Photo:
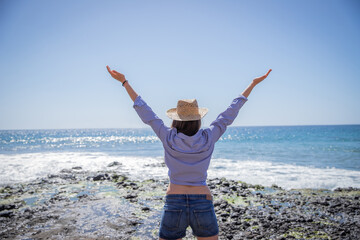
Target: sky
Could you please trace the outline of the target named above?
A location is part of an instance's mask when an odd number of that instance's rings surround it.
[[[0,129],[52,129],[75,128],[132,128],[145,127],[134,110],[132,102],[122,85],[110,77],[106,69],[106,65],[124,74],[134,89],[168,126],[172,121],[166,117],[166,110],[175,107],[179,99],[197,99],[199,106],[209,108],[209,112],[203,120],[203,126],[208,126],[250,83],[252,79],[266,73],[269,68],[273,69],[268,78],[254,89],[234,122],[233,126],[360,124],[360,2],[356,0],[271,0],[221,0],[142,1],[40,0],[0,0]]]

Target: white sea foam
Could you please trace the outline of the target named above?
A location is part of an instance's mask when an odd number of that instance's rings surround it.
[[[242,181],[253,184],[260,184],[266,186],[271,186],[273,183],[286,189],[303,188],[317,188],[334,189],[338,187],[353,187],[360,188],[360,171],[349,170],[333,168],[319,168],[289,164],[275,163],[264,161],[237,161],[226,159],[212,159],[211,166],[208,172],[208,177],[224,177]]]
[[[30,181],[39,178],[45,177],[49,174],[57,174],[63,169],[70,169],[79,166],[83,168],[81,170],[93,172],[107,170],[115,170],[128,175],[134,178],[141,179],[152,178],[157,179],[166,177],[167,171],[166,167],[161,167],[161,163],[164,160],[160,158],[146,157],[113,156],[103,153],[75,152],[63,152],[59,153],[31,153],[11,155],[0,154],[0,183],[1,185],[19,182]],[[110,163],[115,161],[121,163],[121,165],[113,167],[106,167]]]
[[[125,173],[131,177],[139,180],[152,178],[157,179],[162,179],[167,178],[167,168],[162,165],[163,157],[116,156],[98,152],[60,152],[46,153],[6,154],[0,154],[0,184],[2,185],[17,182],[31,181],[37,178],[45,177],[49,174],[57,174],[63,169],[79,166],[86,171],[92,171],[115,170],[121,173]],[[356,171],[332,168],[320,168],[300,166],[296,165],[275,163],[263,161],[238,161],[227,159],[212,159],[208,174],[208,178],[223,177],[231,179],[244,181],[253,184],[260,184],[266,186],[277,185],[287,189],[296,188],[320,188],[333,189],[339,187],[355,187],[360,188],[360,171]],[[106,166],[114,160],[122,164],[120,166],[110,167]]]

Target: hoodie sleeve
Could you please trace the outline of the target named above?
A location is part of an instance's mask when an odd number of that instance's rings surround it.
[[[245,96],[241,95],[239,97],[235,98],[227,109],[218,116],[216,120],[211,123],[209,128],[208,129],[211,133],[213,142],[215,143],[224,133],[229,125],[231,125],[237,116],[239,111],[244,104],[248,99]]]
[[[166,137],[167,133],[170,128],[166,127],[163,122],[152,110],[141,97],[142,96],[139,96],[135,99],[133,107],[143,122],[151,127],[160,140],[163,142]]]

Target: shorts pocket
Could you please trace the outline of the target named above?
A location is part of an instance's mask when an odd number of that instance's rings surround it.
[[[168,210],[165,209],[163,214],[162,221],[162,225],[166,228],[170,230],[174,229],[178,229],[179,227],[182,211],[181,209],[172,210],[168,209]]]
[[[217,227],[217,222],[215,213],[212,207],[208,209],[201,210],[197,209],[193,210],[194,216],[195,216],[198,227],[202,229],[208,229],[212,228]]]

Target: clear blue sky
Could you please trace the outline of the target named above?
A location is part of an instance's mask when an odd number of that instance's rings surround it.
[[[175,107],[178,99],[197,98],[199,105],[211,109],[202,124],[207,125],[256,77],[265,73],[270,68],[274,69],[269,78],[254,90],[233,125],[237,126],[262,125],[356,124],[360,124],[360,2],[355,0],[247,1],[193,1],[107,1],[71,0],[63,1],[31,0],[0,0],[0,129],[91,128],[144,127],[132,107],[132,103],[121,84],[111,79],[106,70],[106,64],[123,73],[135,89],[166,123],[170,123],[165,114],[166,109]]]

